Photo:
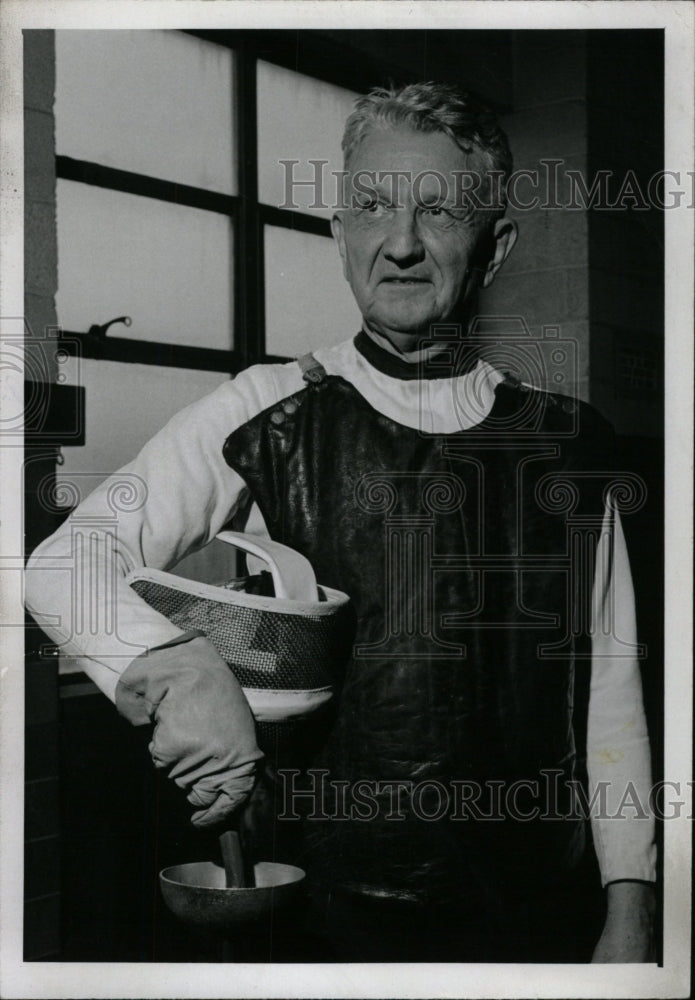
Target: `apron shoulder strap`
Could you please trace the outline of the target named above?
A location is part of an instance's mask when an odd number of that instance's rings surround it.
[[[326,375],[326,370],[315,358],[312,353],[307,353],[297,359],[304,381],[310,385],[316,385],[322,382]]]

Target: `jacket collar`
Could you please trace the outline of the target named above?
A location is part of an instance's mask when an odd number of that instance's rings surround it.
[[[403,380],[443,379],[457,377],[468,373],[476,367],[478,360],[477,351],[473,348],[465,350],[465,341],[442,342],[441,350],[434,352],[420,352],[420,356],[412,360],[407,360],[392,350],[380,345],[373,336],[361,329],[354,339],[354,347],[375,369],[388,376]]]

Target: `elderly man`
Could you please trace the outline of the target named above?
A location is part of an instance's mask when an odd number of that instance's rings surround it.
[[[346,198],[333,220],[333,236],[365,323],[354,339],[291,363],[255,366],[172,419],[126,469],[147,483],[146,503],[120,516],[115,554],[96,546],[91,559],[111,561],[118,580],[118,635],[87,634],[77,644],[65,628],[45,626],[134,724],[156,719],[153,755],[187,793],[198,825],[214,825],[238,809],[252,791],[260,760],[249,710],[233,677],[206,637],[184,634],[141,602],[122,580],[137,565],[168,569],[231,523],[286,543],[310,558],[320,582],[349,593],[357,614],[357,637],[332,725],[301,786],[290,774],[280,823],[294,821],[294,802],[320,796],[321,809],[306,808],[300,862],[310,875],[313,942],[299,957],[321,960],[587,960],[580,905],[585,821],[573,805],[581,763],[587,761],[589,789],[607,794],[591,828],[608,904],[605,926],[592,956],[596,962],[649,960],[654,871],[653,823],[644,808],[614,815],[628,785],[647,802],[650,777],[649,751],[634,644],[633,597],[624,540],[605,475],[613,463],[609,427],[590,407],[525,386],[466,349],[474,296],[494,279],[516,241],[516,226],[504,216],[504,181],[512,167],[507,140],[489,111],[453,88],[429,83],[373,92],[359,100],[345,130]],[[73,610],[57,569],[70,554],[70,522],[38,548],[27,574],[28,603],[35,615],[71,622]],[[582,536],[586,560],[568,570],[568,512],[600,529]],[[79,514],[100,516],[107,484],[85,501]],[[558,503],[554,487],[573,490],[573,509]],[[135,659],[132,643],[148,651]]]

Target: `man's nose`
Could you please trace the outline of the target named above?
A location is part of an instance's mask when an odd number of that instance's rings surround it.
[[[423,260],[425,253],[424,246],[420,238],[415,212],[402,207],[392,213],[387,235],[382,248],[385,257],[401,267],[405,267]]]

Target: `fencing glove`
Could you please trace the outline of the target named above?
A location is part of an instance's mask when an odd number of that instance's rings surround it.
[[[187,793],[187,801],[196,808],[191,821],[197,827],[209,827],[227,820],[245,801],[253,789],[257,766],[263,755],[257,746],[253,717],[241,687],[230,669],[207,638],[197,635],[191,639],[155,649],[135,659],[122,674],[116,689],[116,707],[135,726],[155,722],[153,737],[149,747],[156,768],[169,768],[168,776]]]

